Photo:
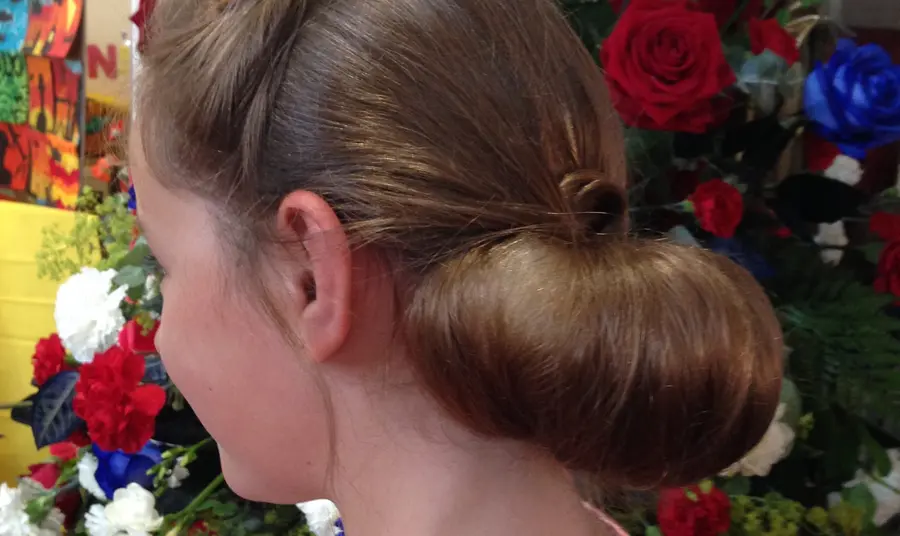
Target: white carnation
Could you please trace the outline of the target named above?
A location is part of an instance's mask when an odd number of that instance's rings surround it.
[[[297,504],[298,508],[303,512],[310,530],[315,536],[339,536],[340,531],[336,525],[340,517],[338,510],[334,503],[328,500],[322,499]]]
[[[106,501],[108,498],[103,490],[99,485],[96,479],[96,474],[99,464],[98,460],[92,453],[85,453],[77,464],[79,485],[86,490],[92,495],[98,499]]]
[[[155,500],[154,495],[137,484],[133,483],[124,488],[117,490],[112,501],[106,505],[92,505],[85,518],[85,526],[90,536],[147,536],[161,527],[163,519],[155,509]]]
[[[113,280],[117,273],[113,270],[100,271],[93,268],[83,268],[82,271],[72,276],[60,286],[57,295],[55,309],[55,320],[58,333],[66,349],[81,363],[91,363],[96,353],[104,352],[116,343],[118,336],[126,321],[119,307],[126,296],[127,286],[113,287]]]
[[[824,176],[844,183],[850,186],[854,186],[861,181],[863,174],[863,170],[859,161],[851,157],[844,155],[838,155],[832,163],[830,167],[824,172]]]
[[[786,403],[781,403],[778,408],[774,419],[759,444],[755,447],[742,459],[724,471],[722,476],[732,476],[739,473],[745,476],[767,476],[774,465],[789,454],[795,437],[795,432],[781,420],[786,410]]]
[[[56,536],[61,534],[61,527],[53,523],[59,518],[53,511],[43,526],[39,527],[32,524],[25,510],[26,502],[23,498],[20,490],[8,487],[6,483],[0,483],[0,535],[7,536]]]
[[[834,223],[823,223],[818,225],[818,232],[814,238],[814,242],[823,247],[820,254],[823,262],[827,264],[838,265],[842,259],[843,255],[843,251],[842,247],[847,246],[849,242],[843,221],[839,221]]]
[[[900,494],[895,490],[900,489],[900,449],[889,449],[887,453],[891,462],[891,473],[881,478],[874,478],[861,470],[857,472],[856,478],[844,484],[845,488],[853,488],[860,484],[866,485],[873,496],[877,505],[873,520],[876,526],[881,526],[885,524],[892,518],[900,513]],[[829,497],[831,503],[839,502],[839,497],[836,493]]]

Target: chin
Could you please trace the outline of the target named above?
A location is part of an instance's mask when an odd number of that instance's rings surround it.
[[[319,498],[306,493],[294,483],[290,485],[276,481],[279,479],[268,479],[259,472],[232,457],[220,447],[220,454],[222,473],[226,483],[233,492],[244,499],[255,502],[289,505]]]

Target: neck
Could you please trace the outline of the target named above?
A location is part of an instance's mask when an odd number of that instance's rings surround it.
[[[408,415],[399,419],[391,412],[381,413],[369,399],[370,415],[383,415],[373,419],[354,418],[352,422],[338,422],[338,464],[334,472],[332,496],[340,508],[347,534],[354,536],[435,536],[466,534],[514,534],[518,536],[557,534],[568,536],[595,536],[599,531],[597,518],[584,509],[568,475],[559,465],[521,445],[477,438],[454,423],[442,418],[440,412],[429,412],[425,420]],[[418,417],[424,417],[421,408],[429,404],[420,400],[405,407],[417,408]],[[359,415],[357,406],[353,411],[337,409],[336,415]],[[354,403],[346,397],[341,405]]]

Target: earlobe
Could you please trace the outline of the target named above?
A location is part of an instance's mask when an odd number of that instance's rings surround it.
[[[293,241],[302,245],[306,255],[305,263],[291,276],[297,285],[296,299],[303,302],[299,317],[298,328],[309,358],[319,362],[326,361],[338,351],[347,339],[350,327],[351,287],[351,254],[348,241],[341,224],[333,210],[324,199],[310,192],[296,191],[285,197],[279,206],[278,217],[279,234],[287,235]]]

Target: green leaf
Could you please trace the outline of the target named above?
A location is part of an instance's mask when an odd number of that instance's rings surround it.
[[[663,534],[660,528],[659,527],[654,525],[655,526],[650,526],[646,528],[645,532],[645,536],[663,536]]]
[[[860,435],[862,439],[862,444],[876,476],[883,477],[889,474],[892,470],[892,463],[884,447],[873,438],[864,422],[860,422]]]
[[[124,285],[131,289],[145,286],[147,275],[141,266],[127,265],[120,269],[113,280],[113,283],[118,286],[120,285]]]
[[[864,519],[871,521],[877,508],[877,503],[868,486],[864,484],[859,485],[843,490],[841,494],[842,500],[864,512]]]
[[[877,264],[879,260],[881,253],[885,247],[884,243],[878,242],[873,242],[860,247],[858,248],[864,255],[867,261],[871,262],[873,264]]]
[[[115,268],[119,270],[126,266],[138,266],[142,264],[145,258],[149,256],[151,252],[148,244],[143,236],[140,236],[136,241],[134,245],[129,252],[125,255],[116,263]]]
[[[747,477],[740,475],[725,480],[720,487],[726,494],[733,497],[736,496],[744,496],[749,494],[751,489],[751,480]]]
[[[783,9],[778,11],[776,15],[776,19],[781,26],[784,27],[790,22],[791,18],[791,11],[787,9]]]

